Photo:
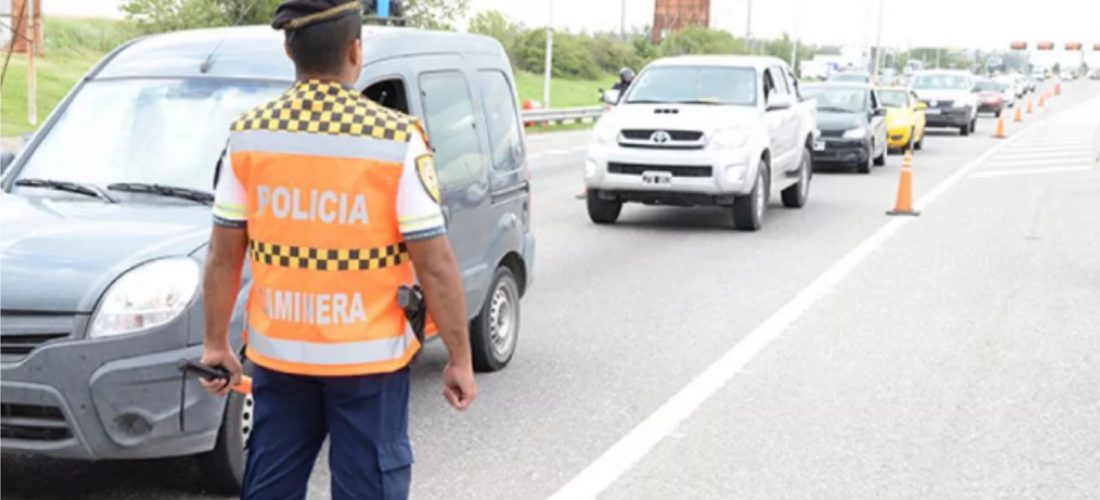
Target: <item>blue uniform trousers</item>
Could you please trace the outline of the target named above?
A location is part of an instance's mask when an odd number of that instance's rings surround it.
[[[336,500],[353,499],[404,499],[408,498],[413,458],[407,430],[410,377],[408,367],[393,373],[366,376],[320,377],[288,374],[256,366],[253,374],[254,423],[248,446],[248,454],[242,496],[244,500],[302,499],[306,497],[308,478],[326,435],[330,436],[329,453],[332,498]]]

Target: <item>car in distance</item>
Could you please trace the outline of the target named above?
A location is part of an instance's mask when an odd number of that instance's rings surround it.
[[[1089,78],[1092,80],[1100,80],[1100,68],[1094,68],[1090,71]]]
[[[768,199],[778,195],[786,207],[803,207],[808,197],[812,168],[810,151],[814,134],[815,113],[812,102],[803,100],[799,82],[785,62],[773,57],[705,56],[684,56],[655,60],[640,73],[616,107],[602,116],[596,123],[584,162],[587,210],[590,219],[599,225],[616,223],[624,203],[685,206],[708,205],[729,208],[737,229],[752,231],[760,229]]]
[[[970,72],[961,70],[932,70],[916,73],[910,83],[910,87],[927,106],[926,112],[927,128],[957,128],[962,136],[967,136],[976,130],[978,106],[974,77]]]
[[[872,82],[872,78],[870,74],[866,72],[856,71],[845,71],[834,73],[828,77],[827,82],[837,82],[860,83],[870,84]]]
[[[219,398],[207,394],[195,380],[182,381],[176,363],[200,358],[204,333],[200,278],[211,228],[211,203],[217,163],[229,135],[228,125],[244,112],[283,93],[294,80],[294,69],[284,52],[282,35],[266,27],[201,30],[157,35],[128,43],[94,67],[50,116],[0,180],[2,289],[0,325],[3,449],[67,458],[130,459],[198,455],[207,486],[233,492],[239,485],[251,421],[250,396]],[[481,370],[499,369],[509,362],[517,342],[519,300],[531,279],[534,241],[530,227],[528,177],[511,65],[499,42],[481,36],[367,26],[363,34],[363,65],[356,89],[384,106],[419,116],[432,138],[450,240],[463,273],[475,364]],[[247,268],[230,329],[233,346],[240,349],[250,277]]]
[[[899,151],[922,149],[925,135],[926,123],[925,111],[927,106],[917,98],[916,94],[905,88],[878,88],[878,95],[887,110],[886,120],[887,134],[887,143],[890,148]]]
[[[978,113],[992,113],[996,117],[1000,117],[1001,113],[1008,105],[1005,95],[1005,89],[1004,85],[993,80],[989,79],[978,79],[975,84],[975,89],[978,93],[978,99],[979,103],[978,108]]]
[[[807,85],[804,90],[806,95],[814,99],[817,111],[817,127],[821,136],[812,146],[814,164],[841,164],[853,166],[861,173],[871,173],[872,165],[879,166],[885,165],[888,148],[886,119],[887,111],[880,100],[876,90],[869,85],[856,83],[825,83],[813,85]]]
[[[996,82],[1004,84],[1007,88],[1006,94],[1012,96],[1012,102],[1014,103],[1025,95],[1028,91],[1028,87],[1025,79],[1022,75],[1014,74],[1010,74],[1006,75],[1001,75],[995,78]]]

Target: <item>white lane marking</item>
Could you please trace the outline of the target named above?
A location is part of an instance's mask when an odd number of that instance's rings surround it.
[[[1069,150],[1090,149],[1092,148],[1092,144],[1090,140],[1089,142],[1081,142],[1070,145],[1051,147],[1039,146],[1017,147],[1004,150],[1002,154],[1031,153],[1039,153],[1056,152]]]
[[[1012,157],[1010,158],[1024,157],[1054,158],[1054,157],[1078,155],[1091,153],[1094,148],[1088,147],[1069,149],[1062,149],[1054,151],[1049,151],[1045,152],[1041,151],[1002,151],[996,156],[999,158]]]
[[[891,219],[836,262],[768,318],[607,450],[553,495],[550,500],[593,499],[645,457],[658,444],[696,411],[758,354],[815,304],[834,290],[856,267],[913,218],[903,217]],[[979,157],[955,172],[917,200],[916,208],[925,208],[982,163],[1041,122],[1034,122],[1018,133],[995,145]]]
[[[983,170],[971,175],[970,178],[988,178],[1045,174],[1054,173],[1060,173],[1086,171],[1094,169],[1094,165],[1079,165],[1075,166],[1050,168],[1024,169]]]
[[[998,168],[1040,167],[1055,167],[1071,165],[1078,165],[1092,161],[1091,156],[1082,155],[1072,158],[1065,158],[1054,160],[1041,160],[1037,159],[1027,160],[1008,161],[1002,160],[994,160],[983,165],[983,170]]]

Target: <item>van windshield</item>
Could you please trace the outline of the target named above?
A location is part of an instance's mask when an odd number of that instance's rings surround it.
[[[754,69],[710,66],[665,66],[651,68],[643,72],[631,86],[625,99],[625,103],[709,104],[754,106],[756,102],[756,73]]]
[[[86,183],[103,187],[113,183],[149,183],[211,191],[216,163],[226,144],[229,124],[250,108],[279,95],[289,84],[209,79],[156,79],[91,81],[84,86],[30,156],[18,177]]]

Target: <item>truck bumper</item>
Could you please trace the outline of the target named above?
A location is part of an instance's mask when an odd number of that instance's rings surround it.
[[[156,344],[138,336],[165,336],[182,339],[176,332],[148,332],[109,339],[79,340],[43,345],[16,362],[5,362],[0,369],[2,449],[59,457],[86,459],[128,459],[179,456],[205,452],[213,448],[225,403],[222,399],[209,396],[194,379],[186,381],[186,432],[181,432],[179,422],[181,377],[175,366],[181,358],[196,359],[201,355],[201,346],[171,349],[152,353],[139,353],[140,346]],[[186,325],[186,321],[176,321],[165,328],[178,330]]]
[[[747,195],[751,191],[756,174],[757,162],[747,149],[727,151],[716,151],[701,149],[649,149],[621,147],[614,144],[606,146],[590,145],[585,158],[585,183],[587,188],[606,193],[622,192],[679,194],[703,200],[710,198]],[[653,185],[645,183],[641,174],[645,171],[661,171],[673,174],[669,185]],[[636,201],[632,198],[625,201]]]
[[[826,149],[813,151],[812,156],[814,163],[831,164],[841,163],[848,164],[859,164],[866,163],[871,155],[871,140],[859,139],[822,138]]]

